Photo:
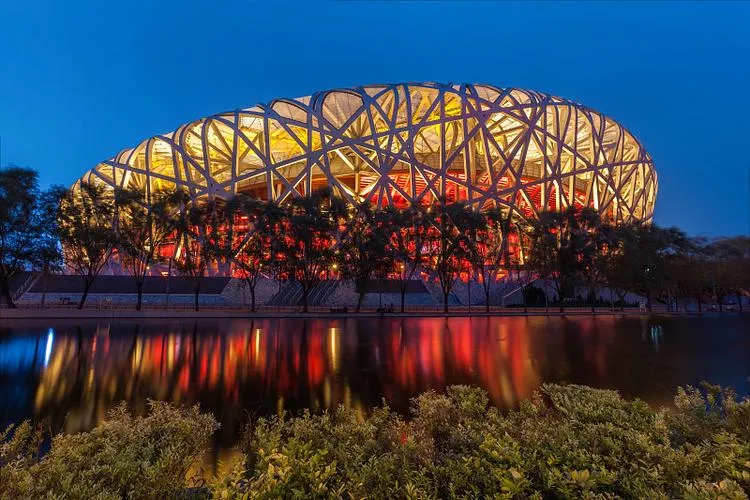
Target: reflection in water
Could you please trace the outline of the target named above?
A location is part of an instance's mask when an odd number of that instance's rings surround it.
[[[53,429],[74,432],[91,428],[117,403],[124,400],[137,412],[145,412],[148,398],[190,404],[199,403],[223,423],[216,440],[221,449],[236,441],[249,414],[264,415],[309,408],[316,412],[342,405],[363,413],[384,398],[395,410],[406,411],[412,396],[428,389],[441,390],[449,384],[477,384],[486,389],[497,406],[510,409],[529,396],[543,382],[572,382],[619,389],[626,397],[638,396],[653,404],[668,404],[676,386],[706,379],[735,386],[745,394],[750,370],[750,318],[737,316],[690,318],[512,317],[304,320],[295,319],[110,322],[71,323],[63,321],[0,327],[0,425],[30,417],[49,419]]]
[[[656,352],[658,352],[660,344],[662,339],[663,333],[663,329],[661,325],[652,325],[650,329],[651,341],[653,345]]]

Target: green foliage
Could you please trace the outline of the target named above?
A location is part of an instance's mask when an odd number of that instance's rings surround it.
[[[293,419],[275,417],[256,420],[244,445],[245,459],[229,472],[211,481],[206,489],[188,490],[183,482],[189,465],[197,458],[217,424],[196,408],[178,410],[165,403],[152,403],[149,416],[134,418],[121,406],[104,423],[89,433],[57,436],[45,457],[38,459],[40,433],[26,422],[0,436],[0,498],[171,498],[189,495],[247,499],[304,498],[629,498],[742,499],[750,489],[750,399],[738,401],[732,391],[706,384],[702,390],[691,387],[678,390],[672,410],[654,410],[640,400],[626,401],[615,392],[574,385],[564,386],[547,384],[517,410],[504,415],[490,405],[486,392],[467,386],[450,386],[444,395],[431,391],[414,398],[408,421],[384,405],[365,416],[342,407],[333,412],[314,415],[307,412]]]
[[[520,409],[505,416],[489,405],[487,395],[480,389],[461,386],[450,387],[445,395],[429,392],[413,399],[411,420],[407,422],[386,407],[378,408],[368,418],[358,419],[354,412],[342,409],[321,415],[304,414],[299,418],[259,420],[247,447],[247,462],[211,486],[216,498],[646,498],[745,498],[750,488],[749,400],[737,402],[732,392],[708,386],[705,392],[689,387],[678,392],[674,410],[654,410],[641,401],[625,401],[615,392],[579,386],[544,385],[532,400],[523,403]]]
[[[22,424],[1,436],[4,443],[0,449],[0,499],[37,498],[88,498],[107,499],[130,498],[136,499],[159,498],[173,498],[185,493],[185,473],[204,449],[218,424],[211,415],[201,414],[197,407],[178,409],[166,403],[150,401],[148,416],[132,417],[124,405],[113,410],[105,421],[90,432],[53,437],[50,450],[41,460],[37,459],[40,439],[39,434],[27,423]]]

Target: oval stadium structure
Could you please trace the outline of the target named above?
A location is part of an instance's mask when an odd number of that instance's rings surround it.
[[[571,206],[591,207],[613,222],[649,222],[652,218],[658,180],[651,158],[635,137],[615,121],[586,107],[558,97],[527,90],[468,84],[411,83],[368,86],[325,91],[297,99],[277,99],[254,107],[213,115],[178,127],[175,131],[146,139],[134,148],[126,149],[86,173],[81,180],[116,187],[143,189],[147,198],[159,189],[185,188],[195,200],[217,197],[228,198],[240,192],[281,202],[325,186],[351,202],[369,200],[375,205],[428,203],[436,199],[463,200],[477,207],[504,206],[517,218],[533,218],[543,210],[561,210]]]

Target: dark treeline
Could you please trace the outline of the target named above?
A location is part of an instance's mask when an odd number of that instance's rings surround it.
[[[379,209],[367,203],[351,205],[324,188],[281,205],[240,194],[228,200],[194,201],[185,190],[150,192],[147,198],[142,190],[106,190],[101,185],[80,183],[70,190],[57,186],[41,192],[35,171],[14,167],[0,170],[0,295],[7,306],[15,308],[9,285],[15,274],[26,269],[49,274],[67,270],[82,277],[83,287],[78,307],[82,308],[97,276],[112,262],[134,277],[138,296],[136,308],[141,309],[143,282],[156,265],[192,280],[198,310],[201,278],[221,271],[242,278],[249,290],[255,310],[255,289],[260,277],[297,281],[302,288],[303,310],[307,312],[309,292],[324,278],[351,280],[359,296],[358,311],[368,282],[378,279],[394,279],[400,283],[402,312],[409,279],[430,279],[439,284],[447,312],[449,297],[459,280],[481,282],[487,310],[496,281],[501,278],[519,285],[525,308],[534,282],[541,278],[551,285],[560,307],[582,296],[593,306],[606,287],[612,301],[623,302],[628,291],[645,297],[648,309],[654,300],[672,303],[683,298],[695,301],[700,309],[706,300],[720,304],[733,298],[741,306],[740,296],[750,289],[750,240],[747,236],[711,239],[688,237],[682,230],[651,225],[610,224],[591,208],[542,213],[529,221],[500,206],[479,211],[462,202],[440,202],[402,208],[390,206]]]

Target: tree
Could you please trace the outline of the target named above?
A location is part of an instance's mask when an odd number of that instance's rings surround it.
[[[524,220],[517,220],[512,225],[511,234],[514,234],[517,239],[517,255],[514,256],[512,252],[508,252],[509,258],[507,268],[511,277],[514,270],[516,273],[516,281],[519,285],[521,292],[524,312],[528,312],[528,293],[532,287],[532,284],[537,277],[528,265],[528,258],[532,253],[534,242],[534,229],[528,221]],[[546,285],[544,295],[546,302]],[[510,248],[510,237],[508,244]]]
[[[614,233],[611,226],[603,221],[599,213],[592,209],[587,208],[580,211],[578,218],[578,227],[579,235],[577,242],[579,246],[577,250],[580,267],[580,281],[586,285],[589,300],[591,304],[591,312],[595,312],[599,289],[604,280],[610,254],[610,248],[616,247],[614,239]]]
[[[352,281],[358,294],[356,312],[360,311],[367,283],[373,279],[383,279],[393,267],[393,256],[388,247],[391,234],[390,220],[383,211],[374,210],[370,203],[366,202],[355,206],[347,220],[339,254],[339,267],[344,278]]]
[[[309,196],[295,198],[290,202],[287,213],[281,227],[286,236],[278,241],[279,247],[275,252],[280,261],[280,269],[300,284],[302,290],[303,312],[308,312],[308,294],[320,282],[322,274],[333,263],[340,232],[346,216],[346,206],[343,200],[333,195],[329,189],[322,189],[312,192]]]
[[[400,311],[404,312],[406,291],[409,283],[420,269],[426,256],[425,252],[429,234],[433,227],[434,215],[431,210],[421,205],[412,205],[405,208],[400,208],[389,206],[383,211],[391,234],[388,247],[394,267],[393,271],[399,281],[400,299]]]
[[[137,294],[136,310],[141,310],[144,281],[150,270],[151,266],[160,260],[160,251],[162,247],[173,234],[175,229],[168,222],[173,215],[176,206],[174,193],[164,191],[152,193],[150,203],[146,199],[145,195],[141,190],[133,189],[120,189],[115,192],[117,208],[117,226],[119,233],[117,249],[121,263],[133,278],[135,282]]]
[[[531,222],[532,231],[531,236],[534,242],[527,263],[530,270],[535,272],[541,277],[551,280],[559,301],[560,312],[562,312],[565,297],[572,294],[583,270],[583,264],[585,256],[593,252],[586,222],[591,218],[587,209],[579,210],[572,207],[562,212],[542,212],[536,221]]]
[[[221,200],[212,200],[204,202],[190,200],[186,192],[176,192],[175,197],[177,209],[169,220],[169,224],[176,234],[177,249],[174,260],[175,266],[179,274],[193,282],[194,298],[194,310],[199,312],[199,299],[201,283],[205,277],[209,264],[224,257],[222,250],[224,244],[223,239],[227,237],[227,230],[226,226],[228,219],[225,208],[225,203]]]
[[[473,265],[481,280],[485,297],[485,311],[490,312],[490,296],[499,271],[503,269],[510,269],[509,237],[511,225],[511,219],[507,210],[498,208],[490,210],[486,210],[481,214],[485,221],[479,226],[470,228],[470,238],[475,242],[473,256],[474,260]]]
[[[605,233],[606,243],[606,252],[598,258],[597,266],[602,280],[609,289],[610,300],[612,309],[614,310],[614,294],[617,294],[619,302],[624,302],[626,290],[629,285],[627,278],[620,268],[620,266],[625,245],[624,241],[625,231],[630,229],[630,225],[611,225],[607,224],[603,229]]]
[[[432,237],[428,238],[430,271],[436,275],[442,291],[444,312],[448,312],[448,298],[461,272],[471,270],[471,263],[476,261],[476,241],[470,235],[483,227],[484,220],[481,214],[472,210],[465,204],[460,202],[448,204],[442,202],[429,207],[435,213],[434,230],[429,233]]]
[[[39,216],[40,207],[39,203],[40,197],[37,173],[33,170],[21,167],[8,167],[0,171],[0,298],[8,307],[15,308],[16,306],[11,295],[10,282],[17,273],[30,267],[38,256],[35,251],[37,240],[41,234],[42,228]]]
[[[230,219],[234,221],[235,229],[231,238],[227,238],[225,247],[222,253],[233,262],[238,273],[243,279],[251,294],[251,311],[255,313],[256,305],[256,286],[262,271],[272,269],[273,252],[281,233],[280,225],[283,219],[284,210],[272,201],[265,202],[243,194],[238,194],[229,202],[227,207]]]
[[[38,209],[32,223],[36,229],[36,237],[33,243],[33,250],[32,269],[41,273],[43,286],[41,305],[44,308],[46,297],[46,279],[51,275],[62,271],[64,264],[60,241],[60,233],[57,218],[60,203],[69,189],[60,185],[51,187],[42,193],[38,202]]]
[[[678,297],[686,298],[690,297],[696,300],[698,311],[702,311],[703,296],[711,289],[711,270],[706,255],[705,247],[706,243],[703,238],[690,238],[676,251],[669,254],[663,260],[665,269],[662,289]]]
[[[742,295],[744,290],[750,289],[750,237],[743,236],[728,238],[718,238],[708,242],[704,249],[713,279],[713,287],[719,307],[722,308],[722,298],[734,295],[738,303],[738,308],[742,311]]]
[[[60,229],[60,235],[65,263],[74,272],[82,277],[84,284],[82,295],[77,307],[82,310],[92,285],[110,258],[117,244],[117,233],[115,213],[115,203],[112,195],[103,185],[86,182],[81,182],[68,191],[61,201],[58,214]]]
[[[631,290],[645,296],[647,310],[651,310],[653,297],[665,291],[669,286],[673,285],[669,278],[669,262],[681,256],[689,247],[690,243],[685,233],[676,228],[663,228],[651,224],[619,225],[617,237],[620,239],[621,249],[614,259],[612,266],[613,271],[607,279],[612,283],[616,283],[615,287],[625,290]]]

